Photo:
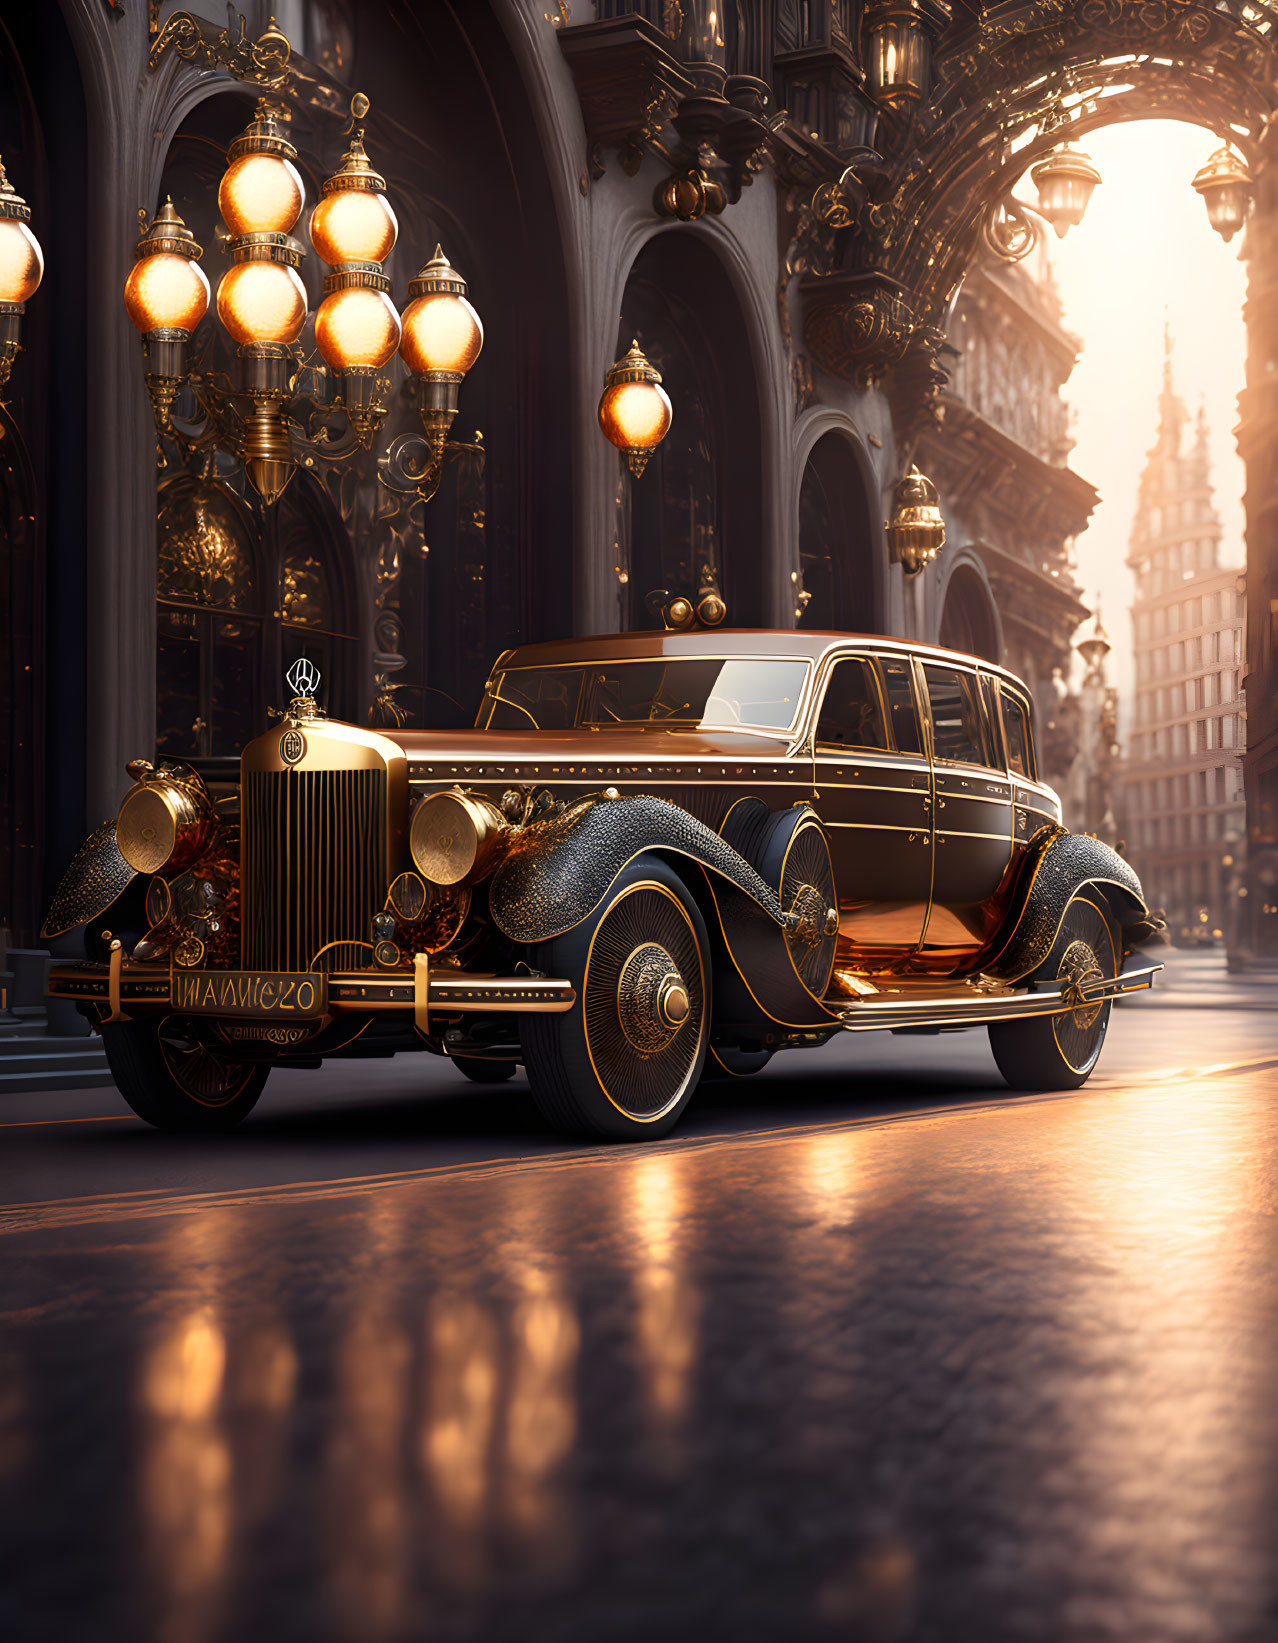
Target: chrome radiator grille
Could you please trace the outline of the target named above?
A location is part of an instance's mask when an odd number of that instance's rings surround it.
[[[368,963],[368,950],[351,944],[370,941],[370,919],[383,906],[388,880],[387,839],[387,775],[377,769],[244,772],[241,799],[242,878],[242,965],[247,969],[293,970],[351,968]]]

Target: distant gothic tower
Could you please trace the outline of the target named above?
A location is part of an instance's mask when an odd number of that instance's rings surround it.
[[[1200,411],[1192,438],[1186,439],[1189,414],[1173,387],[1169,338],[1161,398],[1158,435],[1143,472],[1127,561],[1136,575],[1136,597],[1132,607],[1135,652],[1136,710],[1125,789],[1129,852],[1152,903],[1164,907],[1174,940],[1191,931],[1230,932],[1230,882],[1235,846],[1245,830],[1242,782],[1243,725],[1241,687],[1243,604],[1239,569],[1220,566],[1222,529],[1213,501],[1205,415]]]

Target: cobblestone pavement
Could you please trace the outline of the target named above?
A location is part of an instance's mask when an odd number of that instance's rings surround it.
[[[1105,1075],[1070,1097],[1014,1098],[994,1087],[978,1036],[858,1048],[860,1082],[810,1056],[707,1102],[697,1125],[650,1148],[566,1148],[519,1126],[517,1097],[469,1097],[488,1121],[481,1146],[420,1116],[412,1136],[394,1100],[364,1133],[335,1098],[307,1120],[261,1119],[205,1160],[114,1116],[92,1091],[82,1111],[7,1120],[0,1268],[0,1637],[171,1643],[423,1639],[852,1639],[858,1642],[1269,1643],[1278,1636],[1278,1169],[1278,1017],[1247,1004],[1212,1011],[1140,1004],[1117,1012]],[[75,1156],[67,1190],[51,1174],[59,1145]],[[344,1146],[319,1147],[326,1114]]]

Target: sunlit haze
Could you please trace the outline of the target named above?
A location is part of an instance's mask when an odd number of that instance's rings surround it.
[[[1082,356],[1064,392],[1074,410],[1072,466],[1102,493],[1089,530],[1078,541],[1079,576],[1089,605],[1100,590],[1106,627],[1115,646],[1109,674],[1129,696],[1132,672],[1129,607],[1134,587],[1124,560],[1145,452],[1154,442],[1163,359],[1164,319],[1172,327],[1174,383],[1193,416],[1203,401],[1209,418],[1216,503],[1224,525],[1222,561],[1243,564],[1243,470],[1234,443],[1238,394],[1243,387],[1245,266],[1239,259],[1242,234],[1227,246],[1209,226],[1203,200],[1191,187],[1192,176],[1221,143],[1211,132],[1176,122],[1146,122],[1108,128],[1090,135],[1083,144],[1103,175],[1082,224],[1061,241],[1050,235],[1049,253],[1064,307],[1064,323],[1082,342]],[[1036,198],[1028,179],[1017,191],[1032,202]]]

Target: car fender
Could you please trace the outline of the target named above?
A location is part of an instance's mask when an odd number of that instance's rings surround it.
[[[707,882],[728,955],[765,1017],[786,1027],[829,1026],[835,1019],[801,984],[789,957],[784,935],[798,926],[799,915],[784,911],[778,893],[732,844],[677,805],[648,795],[601,800],[523,830],[494,874],[489,895],[490,917],[504,936],[522,944],[538,944],[566,933],[594,913],[622,869],[639,854],[651,851],[701,869]]]
[[[1099,891],[1122,932],[1125,946],[1135,946],[1151,938],[1163,925],[1149,910],[1138,877],[1128,862],[1105,843],[1090,835],[1074,834],[1053,823],[1038,830],[1028,842],[1027,863],[1022,872],[1016,903],[1005,929],[996,940],[993,957],[984,964],[985,972],[1009,983],[1023,980],[1041,965],[1052,950],[1068,904],[1079,891],[1091,885]]]
[[[128,864],[118,848],[115,819],[100,825],[81,845],[63,875],[51,903],[41,931],[42,938],[54,938],[97,917],[116,902],[137,876],[137,871]]]

